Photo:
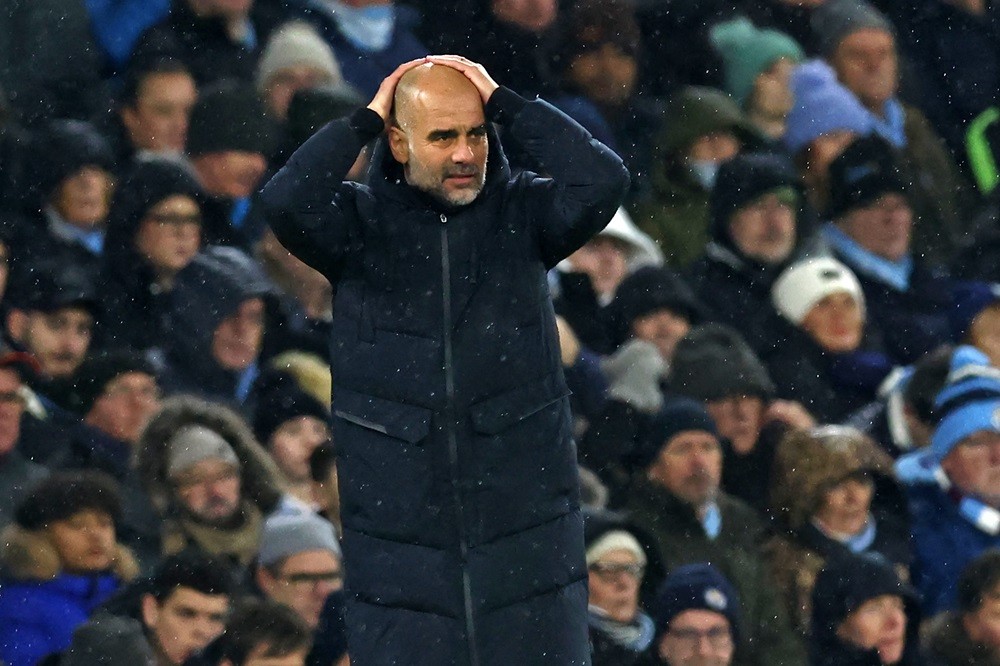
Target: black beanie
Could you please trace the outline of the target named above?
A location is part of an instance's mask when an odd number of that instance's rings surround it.
[[[327,408],[312,396],[301,389],[292,375],[278,371],[268,371],[261,376],[257,384],[258,400],[253,422],[254,431],[258,441],[266,447],[269,439],[282,424],[292,419],[302,416],[314,417],[326,423],[330,417]]]
[[[855,139],[829,166],[830,200],[828,217],[835,221],[856,208],[868,206],[884,194],[895,193],[906,195],[907,187],[898,167],[893,147],[886,141],[875,134]]]
[[[624,279],[617,289],[614,299],[608,307],[616,332],[619,343],[627,339],[633,320],[661,309],[666,309],[674,313],[685,317],[692,326],[698,323],[704,318],[703,308],[690,287],[678,274],[666,268],[647,266],[638,269]]]
[[[718,437],[716,425],[701,402],[685,398],[675,398],[666,402],[662,408],[648,423],[636,450],[634,464],[637,469],[646,469],[657,457],[664,446],[679,433],[687,431],[706,431]]]
[[[73,409],[82,416],[86,415],[103,393],[109,383],[119,376],[131,372],[142,373],[156,378],[156,369],[141,355],[131,350],[111,350],[87,358],[80,366],[74,378],[72,398]]]
[[[31,180],[40,203],[46,202],[60,183],[87,166],[96,166],[111,173],[114,169],[115,162],[112,150],[106,138],[89,123],[76,120],[57,120],[39,132],[31,142],[29,168],[32,174]]]
[[[187,140],[187,153],[193,157],[214,152],[237,151],[256,153],[268,156],[274,151],[275,129],[254,89],[247,85],[224,83],[201,92],[191,114]]]
[[[104,512],[117,522],[121,513],[121,504],[119,492],[116,482],[109,476],[103,473],[94,471],[57,471],[37,484],[22,500],[15,513],[15,520],[18,525],[29,530],[39,529],[53,522],[67,519],[84,510],[94,510]]]
[[[709,401],[744,395],[768,399],[775,394],[775,386],[764,366],[739,333],[730,327],[715,323],[707,323],[692,329],[678,343],[671,363],[670,388],[677,393],[702,401]]]
[[[794,168],[786,159],[770,153],[750,153],[738,155],[721,165],[710,197],[710,226],[712,238],[730,245],[728,229],[730,218],[738,209],[775,190],[789,188],[801,198],[801,186]]]

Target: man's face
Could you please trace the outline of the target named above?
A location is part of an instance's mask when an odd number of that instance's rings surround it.
[[[872,28],[867,28],[853,32],[841,41],[831,57],[831,63],[841,83],[855,94],[861,103],[875,113],[882,115],[885,103],[895,95],[898,87],[898,63],[894,37],[886,31]]]
[[[979,431],[962,440],[942,461],[941,465],[948,477],[960,492],[977,497],[993,507],[1000,508],[1000,433],[989,431]]]
[[[899,261],[909,253],[913,222],[912,210],[904,195],[896,193],[886,193],[869,205],[851,210],[844,217],[837,221],[843,231],[866,250],[891,261]]]
[[[140,222],[134,241],[136,248],[158,275],[174,275],[191,263],[201,247],[202,216],[197,202],[189,196],[177,194],[167,197],[149,209]]]
[[[569,257],[574,269],[586,274],[589,278],[598,296],[612,296],[615,291],[628,272],[627,261],[627,251],[624,242],[606,235],[598,235],[586,243]]]
[[[721,478],[722,462],[722,451],[718,439],[709,432],[689,430],[674,435],[661,449],[648,471],[650,480],[661,485],[677,497],[697,507],[702,506],[714,498],[717,493]]]
[[[35,311],[21,312],[11,320],[13,325],[11,332],[12,337],[34,355],[39,363],[45,376],[52,378],[63,378],[71,376],[77,369],[87,353],[91,339],[93,323],[93,317],[88,311],[78,307],[71,306],[49,312]]]
[[[824,297],[809,310],[801,324],[801,328],[825,351],[836,353],[844,353],[856,350],[861,344],[864,326],[864,318],[860,306],[851,294],[839,292]]]
[[[974,318],[969,331],[969,342],[989,357],[991,365],[1000,368],[1000,303],[995,303],[986,307]]]
[[[241,482],[238,467],[232,464],[217,458],[209,458],[198,462],[178,474],[174,481],[177,497],[184,509],[198,519],[210,525],[224,524],[234,516],[239,509],[241,496]]]
[[[62,569],[71,573],[90,574],[106,571],[111,565],[115,557],[116,534],[114,522],[111,516],[102,511],[91,509],[83,509],[63,520],[54,521],[46,527],[46,533],[58,554]]]
[[[839,534],[854,535],[860,533],[867,523],[874,494],[874,483],[871,477],[862,473],[855,473],[846,477],[824,493],[822,503],[813,516],[827,531]]]
[[[52,200],[52,204],[58,214],[67,222],[75,226],[86,229],[94,228],[102,223],[108,214],[113,184],[112,175],[98,166],[87,166],[62,181],[54,193]]]
[[[21,394],[22,382],[18,373],[10,368],[0,368],[0,460],[12,451],[18,442],[20,434],[20,422],[24,411],[25,401]]]
[[[882,664],[896,664],[902,656],[905,646],[905,636],[907,619],[903,599],[896,595],[881,595],[867,601],[848,615],[838,628],[836,633],[842,640],[866,650],[877,649]]]
[[[213,356],[220,366],[228,370],[239,371],[245,370],[259,355],[262,343],[265,324],[264,302],[260,297],[244,300],[237,310],[222,320],[215,330],[212,346]]]
[[[749,396],[739,395],[706,402],[706,409],[716,424],[720,435],[730,441],[737,452],[749,452],[755,446],[764,423],[765,412],[767,407],[763,399],[757,396]]]
[[[634,621],[638,611],[639,599],[639,588],[643,574],[643,569],[634,553],[625,549],[616,549],[608,552],[588,568],[589,604],[597,607],[604,611],[615,621],[626,623]]]
[[[631,95],[634,89],[638,68],[636,57],[610,41],[597,44],[591,44],[571,60],[567,73],[568,79],[587,97],[601,106],[615,107],[624,103]]]
[[[966,633],[973,641],[987,645],[995,654],[1000,653],[1000,589],[995,588],[984,596],[982,604],[976,610],[962,614],[962,623]]]
[[[282,423],[270,438],[269,449],[275,461],[288,479],[295,483],[309,482],[310,478],[309,459],[314,450],[330,437],[329,428],[324,421],[312,416],[299,416]]]
[[[672,619],[668,629],[662,637],[658,645],[658,652],[661,659],[670,666],[728,666],[733,658],[734,646],[729,621],[723,614],[707,610],[693,609],[682,612]]]
[[[796,63],[788,58],[779,58],[770,67],[759,74],[756,78],[748,107],[751,112],[759,114],[765,118],[785,118],[794,105],[794,96],[791,90],[790,82]]]
[[[201,186],[208,194],[219,197],[240,198],[248,197],[256,191],[267,168],[267,161],[262,153],[234,150],[203,154],[194,157],[192,161]]]
[[[134,106],[123,107],[121,117],[131,143],[136,149],[181,153],[185,149],[190,115],[197,98],[197,89],[193,78],[186,72],[151,73],[139,85]]]
[[[137,442],[140,434],[152,415],[159,408],[160,392],[155,378],[142,372],[128,372],[111,379],[86,416],[85,422],[119,440],[131,443]]]
[[[687,317],[669,310],[662,308],[636,318],[632,321],[632,329],[635,337],[654,344],[657,348],[662,358],[668,362],[672,359],[677,343],[690,331],[690,324]]]
[[[268,79],[264,95],[264,101],[269,113],[274,117],[281,120],[287,119],[288,111],[292,98],[297,91],[314,88],[330,81],[330,72],[310,65],[299,64],[286,67],[278,70]]]
[[[286,558],[274,573],[262,567],[258,572],[258,581],[269,598],[290,608],[312,629],[316,626],[328,595],[343,588],[341,560],[335,554],[327,550],[311,550],[295,554]]]
[[[403,165],[407,183],[440,201],[453,206],[461,206],[473,203],[484,186],[489,148],[483,105],[478,92],[470,86],[452,89],[450,94],[437,87],[429,87],[414,94],[406,109],[397,116],[397,125],[390,127],[390,145],[394,158]]]
[[[142,614],[144,624],[154,638],[156,651],[172,666],[180,666],[193,655],[201,650],[223,632],[229,607],[229,598],[225,595],[208,595],[186,587],[178,587],[160,603],[150,594],[144,595],[142,601]]]
[[[764,196],[740,208],[730,219],[729,228],[730,235],[736,248],[749,258],[771,265],[783,262],[791,254],[796,242],[796,212],[789,202],[772,193]]]

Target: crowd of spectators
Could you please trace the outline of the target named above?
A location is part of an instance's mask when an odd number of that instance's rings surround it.
[[[340,524],[335,442],[330,441],[329,335],[336,286],[280,246],[257,199],[260,188],[318,128],[363,106],[398,64],[431,53],[458,53],[478,62],[504,87],[551,102],[621,156],[632,175],[627,201],[601,233],[549,272],[566,375],[571,387],[585,509],[593,665],[1000,664],[1000,300],[1000,7],[989,0],[371,0],[5,0],[0,22],[0,665],[348,664]],[[514,152],[511,167],[544,173],[544,166]],[[363,182],[371,146],[360,154],[349,177]]]

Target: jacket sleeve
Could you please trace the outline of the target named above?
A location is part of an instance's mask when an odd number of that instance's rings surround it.
[[[263,187],[260,198],[269,225],[282,245],[298,258],[329,277],[335,273],[339,260],[347,248],[351,224],[354,218],[353,206],[355,189],[345,184],[344,179],[366,143],[380,134],[383,128],[383,120],[373,111],[363,107],[350,117],[330,122],[296,150],[285,165]]]
[[[486,109],[488,118],[509,128],[509,136],[547,174],[547,178],[537,177],[530,183],[528,209],[545,264],[551,267],[580,247],[595,234],[605,227],[624,198],[630,179],[627,169],[615,153],[592,137],[584,128],[550,104],[540,99],[527,101],[509,89],[501,87],[492,94]]]

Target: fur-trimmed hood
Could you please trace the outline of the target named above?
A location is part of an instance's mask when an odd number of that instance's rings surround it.
[[[18,580],[33,580],[46,581],[54,579],[63,571],[55,546],[42,530],[29,530],[15,524],[10,524],[0,532],[0,569],[5,577]],[[121,580],[127,582],[132,580],[139,574],[139,566],[132,552],[119,542],[116,546],[115,556],[110,571]]]
[[[177,396],[165,400],[142,434],[137,448],[135,462],[140,479],[157,511],[166,517],[176,509],[172,500],[173,494],[167,475],[166,447],[173,435],[180,427],[191,424],[202,425],[220,434],[234,450],[241,463],[242,496],[252,502],[266,515],[276,507],[284,493],[279,470],[267,453],[254,437],[249,427],[241,416],[226,406],[191,396]]]
[[[927,654],[943,666],[1000,666],[1000,657],[983,644],[974,642],[968,637],[963,629],[960,614],[953,612],[945,612],[931,619],[924,630],[923,643]]]

